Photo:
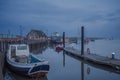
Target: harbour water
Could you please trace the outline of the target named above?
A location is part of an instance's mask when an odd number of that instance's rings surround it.
[[[39,52],[34,54],[35,55],[39,58],[44,58],[49,61],[50,65],[50,70],[46,76],[42,77],[35,79],[37,78],[26,78],[13,73],[14,72],[8,71],[10,75],[11,76],[15,79],[13,80],[102,80],[120,80],[120,74],[112,72],[106,69],[101,69],[103,68],[98,67],[88,64],[87,64],[80,60],[72,57],[64,53],[62,52],[64,51],[58,52],[56,52],[55,49],[55,45],[48,45],[50,46],[45,46],[42,51]],[[90,52],[96,54],[98,54],[104,56],[111,57],[111,53],[113,52],[117,53],[115,54],[115,58],[120,59],[120,40],[96,40],[93,42],[91,42],[87,44],[85,44],[85,53],[87,48],[90,48]],[[72,43],[72,47],[75,48],[80,49],[80,44]],[[10,80],[12,79],[6,78],[6,80]],[[70,43],[69,45],[71,45]],[[67,44],[66,46],[68,46]]]

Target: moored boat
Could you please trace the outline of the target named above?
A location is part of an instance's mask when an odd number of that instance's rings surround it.
[[[38,75],[42,76],[48,73],[49,69],[49,62],[42,59],[39,59],[35,56],[29,53],[29,46],[26,44],[13,44],[11,45],[10,45],[6,56],[6,60],[8,65],[8,69],[9,68],[15,72],[21,74],[21,75],[30,76],[40,76]]]
[[[63,47],[61,45],[57,45],[55,49],[56,49],[57,53],[58,52],[62,51]]]

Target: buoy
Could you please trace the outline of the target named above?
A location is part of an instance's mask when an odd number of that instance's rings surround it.
[[[115,52],[112,52],[112,59],[115,59]]]
[[[87,53],[90,54],[90,48],[87,48]]]

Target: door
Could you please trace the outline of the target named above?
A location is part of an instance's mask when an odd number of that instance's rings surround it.
[[[16,57],[16,46],[11,46],[11,58],[12,58]]]

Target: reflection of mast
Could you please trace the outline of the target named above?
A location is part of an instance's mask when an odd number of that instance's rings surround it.
[[[65,68],[65,51],[63,49],[63,65]]]
[[[81,62],[81,80],[84,80],[84,64],[85,63]]]

